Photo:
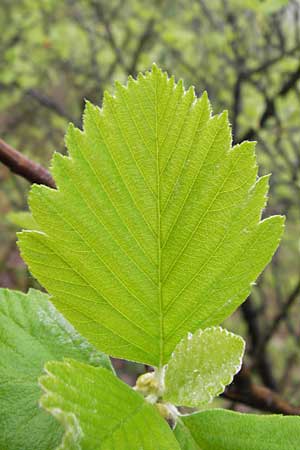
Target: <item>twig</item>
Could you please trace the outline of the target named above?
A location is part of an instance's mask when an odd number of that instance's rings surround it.
[[[52,98],[40,92],[35,89],[27,89],[26,94],[34,99],[41,105],[48,109],[52,110],[53,111],[60,116],[75,124],[77,125],[75,126],[80,126],[80,122],[66,112],[64,108]]]
[[[251,69],[251,68],[247,70],[247,71],[243,73],[243,77],[247,79],[254,75],[265,72],[269,69],[274,65],[282,61],[283,57],[290,56],[292,56],[300,50],[299,44],[296,45],[296,46],[291,49],[286,51],[284,54],[280,54],[280,55],[266,61],[260,65]]]
[[[227,399],[250,406],[256,409],[277,414],[294,415],[300,415],[300,409],[291,405],[283,399],[276,393],[265,387],[252,383],[248,369],[243,367],[239,374],[234,378],[234,382],[227,388],[222,396]]]
[[[251,354],[256,357],[255,362],[261,379],[265,385],[274,390],[277,390],[277,384],[274,378],[268,356],[264,351],[257,353],[256,350],[260,345],[262,337],[261,328],[260,328],[256,309],[255,309],[251,300],[251,296],[249,296],[247,300],[242,304],[241,308],[241,312],[246,323],[248,328],[248,333],[251,340]]]
[[[286,318],[287,315],[289,310],[296,300],[300,293],[300,279],[297,284],[293,290],[290,294],[286,302],[283,306],[282,309],[275,318],[271,327],[266,334],[260,346],[260,349],[264,348],[265,346],[272,337],[278,328],[282,320]]]
[[[55,183],[50,173],[42,166],[32,161],[20,153],[4,141],[5,140],[0,139],[0,161],[5,165],[13,172],[21,176],[27,180],[32,183],[43,184],[52,188],[56,187]]]
[[[123,57],[123,53],[118,45],[111,27],[111,25],[100,2],[98,2],[94,0],[91,4],[94,9],[96,15],[99,20],[104,26],[108,43],[109,43],[116,57],[118,63],[128,74],[128,68]]]
[[[128,69],[128,73],[133,76],[135,77],[139,59],[143,51],[146,44],[149,40],[153,34],[153,29],[155,24],[155,20],[154,18],[150,18],[147,23],[145,27],[145,29],[141,36],[137,45],[133,53],[132,60],[129,68]]]
[[[258,128],[263,128],[266,124],[269,118],[276,116],[276,110],[275,103],[277,99],[281,97],[285,97],[290,90],[295,87],[296,84],[300,78],[300,65],[293,73],[292,73],[287,81],[283,83],[281,87],[277,93],[273,97],[269,98],[266,97],[265,102],[265,108],[258,121],[259,125]],[[238,142],[255,139],[257,132],[254,128],[250,128]]]

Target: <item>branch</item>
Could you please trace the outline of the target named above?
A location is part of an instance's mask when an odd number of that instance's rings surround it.
[[[242,367],[241,371],[236,375],[232,384],[228,386],[222,396],[225,398],[238,403],[242,403],[259,410],[277,414],[292,415],[300,415],[300,409],[291,405],[274,392],[266,387],[252,383],[248,369]]]
[[[279,62],[281,62],[284,57],[288,56],[292,56],[300,50],[300,47],[298,43],[296,46],[280,55],[266,61],[260,65],[251,69],[249,69],[243,73],[243,78],[247,79],[255,75],[266,71]]]
[[[212,10],[209,8],[204,0],[198,0],[198,3],[205,17],[207,18],[210,25],[213,29],[219,29],[219,25],[220,25],[214,18]]]
[[[300,80],[300,65],[298,67],[290,76],[288,80],[284,82],[279,90],[273,97],[269,98],[266,97],[265,104],[265,108],[258,121],[259,123],[258,128],[263,128],[266,124],[267,120],[271,117],[276,117],[276,108],[275,103],[277,99],[281,97],[285,97],[291,89],[295,87],[296,83]],[[257,135],[257,130],[250,128],[243,136],[238,142],[241,142],[245,140],[253,140]]]
[[[136,71],[138,64],[139,59],[144,49],[146,44],[149,40],[153,34],[153,29],[155,24],[155,20],[154,18],[150,18],[147,23],[144,31],[141,36],[137,45],[133,53],[132,60],[129,68],[128,69],[128,73],[133,76],[137,75],[136,74]]]
[[[107,39],[116,57],[118,64],[127,72],[128,72],[128,68],[124,60],[122,52],[118,45],[112,30],[111,25],[109,21],[101,4],[95,0],[91,2],[91,4],[94,9],[96,15],[99,20],[104,26],[106,33]]]
[[[75,118],[68,114],[66,110],[58,103],[52,98],[40,92],[35,89],[28,89],[25,93],[34,99],[41,105],[48,109],[53,111],[60,116],[73,123],[77,126],[80,126],[80,123]]]
[[[282,320],[286,318],[289,310],[297,299],[299,294],[300,294],[300,280],[299,280],[292,292],[290,294],[286,302],[283,306],[282,309],[275,318],[272,325],[266,334],[261,344],[260,349],[263,349],[272,337],[273,335],[276,331],[281,323]]]
[[[238,118],[240,114],[242,107],[242,98],[241,94],[242,86],[242,82],[243,80],[240,74],[238,74],[234,85],[233,94],[233,98],[232,119],[232,132],[233,136],[237,135],[238,133]]]
[[[251,350],[250,352],[253,357],[255,356],[257,369],[262,380],[265,385],[274,390],[277,390],[277,384],[275,379],[273,373],[268,356],[265,351],[256,352],[256,350],[260,345],[262,338],[262,334],[257,315],[257,311],[254,307],[250,295],[241,307],[241,312],[246,323],[247,324],[248,332],[251,342]]]
[[[55,183],[51,175],[45,168],[38,164],[32,161],[20,153],[0,138],[0,161],[6,166],[13,172],[21,176],[27,180],[31,183],[43,184],[52,188],[56,187]]]

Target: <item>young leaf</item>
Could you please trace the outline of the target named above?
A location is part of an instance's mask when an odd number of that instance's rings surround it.
[[[271,450],[290,450],[299,448],[300,424],[300,417],[291,417],[276,415],[267,415],[243,414],[226,410],[216,409],[214,410],[209,410],[187,416],[182,417],[182,423],[179,422],[174,432],[180,445],[182,450],[260,450],[264,449]]]
[[[197,331],[194,335],[190,334],[186,337],[182,339],[175,349],[168,364],[165,376],[165,385],[166,389],[164,398],[174,404],[194,407],[198,407],[209,402],[216,396],[223,392],[226,385],[231,383],[234,375],[238,372],[241,366],[245,344],[242,338],[219,327],[214,327]]]
[[[41,405],[62,423],[65,429],[65,435],[59,450],[79,449],[84,450],[153,450],[179,450],[180,448],[166,421],[160,415],[154,406],[145,401],[143,397],[105,369],[99,369],[71,360],[63,362],[48,362],[45,368],[47,375],[40,377],[40,383],[45,393],[41,400]]]
[[[47,295],[35,290],[30,290],[28,294],[4,289],[0,289],[0,446],[1,450],[47,450],[55,448],[61,440],[63,430],[55,420],[38,407],[38,400],[41,393],[38,384],[38,380],[46,361],[54,359],[60,359],[65,356],[74,358],[96,366],[111,367],[107,357],[95,349],[73,329],[71,325],[58,313],[49,301]]]
[[[58,190],[36,185],[32,188],[30,199],[31,212],[43,232],[27,231],[20,234],[21,251],[32,272],[53,296],[53,302],[75,327],[100,349],[115,356],[162,367],[167,362],[177,343],[189,332],[219,324],[239,306],[249,294],[250,286],[268,262],[277,247],[283,228],[283,218],[277,216],[260,221],[268,187],[268,176],[258,180],[253,143],[246,142],[231,149],[231,135],[226,113],[211,117],[206,93],[197,101],[192,87],[186,92],[181,82],[177,84],[154,65],[151,72],[139,76],[137,81],[130,78],[126,88],[117,83],[115,97],[105,93],[102,111],[88,103],[84,117],[84,133],[71,126],[66,139],[70,157],[55,154],[52,171]]]

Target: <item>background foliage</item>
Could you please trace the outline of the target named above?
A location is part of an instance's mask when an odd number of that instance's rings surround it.
[[[275,391],[296,407],[300,401],[299,379],[300,301],[300,98],[300,1],[266,0],[247,1],[235,0],[158,0],[151,2],[140,0],[67,0],[63,2],[56,0],[1,0],[0,24],[3,31],[0,40],[0,136],[33,159],[48,167],[53,150],[65,153],[63,138],[69,120],[81,127],[81,116],[85,98],[100,106],[104,89],[110,89],[114,79],[124,82],[129,74],[134,75],[140,70],[148,69],[154,61],[164,69],[185,80],[185,86],[195,85],[198,95],[206,88],[216,113],[228,108],[235,142],[247,139],[258,141],[257,153],[262,175],[272,172],[269,207],[265,215],[278,213],[287,215],[287,227],[282,244],[272,263],[260,278],[250,297],[226,326],[247,337],[246,364],[250,372],[250,379]],[[15,243],[15,229],[5,215],[11,211],[25,210],[29,183],[11,174],[5,166],[0,165],[0,286],[26,290],[37,285],[21,261]],[[124,365],[122,361],[114,361],[125,379],[133,383],[138,368]],[[241,404],[235,402],[227,405],[235,409],[241,409]],[[251,404],[249,393],[244,403]]]

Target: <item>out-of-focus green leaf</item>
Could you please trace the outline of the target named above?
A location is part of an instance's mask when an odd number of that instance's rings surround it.
[[[39,227],[37,223],[30,212],[23,211],[21,212],[10,212],[7,216],[8,220],[9,220],[14,224],[19,227],[23,229],[32,229],[39,230]]]
[[[94,348],[74,330],[49,301],[49,296],[37,290],[30,290],[27,294],[0,288],[0,450],[53,450],[60,441],[63,431],[59,424],[49,415],[39,408],[38,401],[41,391],[38,385],[38,378],[41,374],[45,363],[50,360],[71,357],[95,366],[104,367],[111,370],[109,359]]]
[[[232,3],[233,4],[242,8],[247,8],[254,11],[269,14],[273,13],[282,8],[288,4],[289,0],[233,0]]]

